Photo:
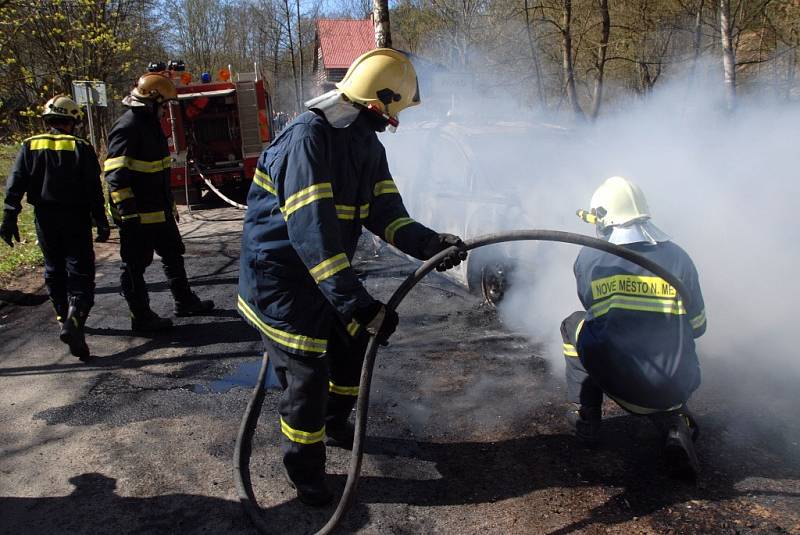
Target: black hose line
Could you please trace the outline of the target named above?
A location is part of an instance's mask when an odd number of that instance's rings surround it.
[[[632,262],[660,277],[670,284],[688,306],[690,295],[682,281],[651,260],[626,248],[592,237],[568,232],[545,230],[518,230],[485,235],[465,242],[465,251],[499,243],[518,241],[545,241],[569,243],[600,250]],[[264,379],[268,365],[268,356],[265,352],[258,380],[240,426],[234,453],[234,475],[238,496],[247,514],[259,532],[268,533],[270,528],[261,514],[251,486],[249,467],[252,439],[264,397]],[[332,532],[342,519],[352,503],[355,496],[362,461],[372,374],[378,346],[376,339],[373,335],[368,343],[362,367],[356,408],[355,431],[350,466],[344,490],[337,507],[330,519],[315,535],[326,535]],[[439,253],[425,262],[401,284],[388,301],[387,308],[394,310],[417,283],[449,254],[457,249],[452,247]]]

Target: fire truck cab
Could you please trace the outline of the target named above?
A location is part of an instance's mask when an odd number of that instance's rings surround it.
[[[170,71],[177,88],[178,101],[170,104],[162,119],[162,127],[167,138],[172,158],[171,185],[176,203],[192,205],[200,203],[205,190],[212,190],[218,194],[223,191],[242,202],[252,180],[257,160],[264,146],[272,140],[271,107],[264,80],[259,78],[257,73],[237,73],[233,78],[229,69],[220,69],[217,80],[211,81],[209,73],[203,73],[200,81],[193,81],[187,73]]]

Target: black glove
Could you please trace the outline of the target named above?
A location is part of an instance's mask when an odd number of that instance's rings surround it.
[[[363,326],[368,334],[376,336],[378,342],[383,346],[387,346],[389,337],[394,333],[399,321],[399,317],[394,310],[390,310],[382,303],[378,301],[374,301],[373,303],[354,312],[353,316],[356,321]]]
[[[445,256],[442,260],[436,267],[436,271],[444,271],[458,265],[467,258],[467,251],[463,249],[465,246],[464,242],[457,236],[445,233],[441,233],[432,237],[423,249],[423,253],[426,259],[434,256],[440,252],[450,247],[456,246],[458,249]]]
[[[10,210],[5,210],[3,220],[0,224],[0,238],[7,243],[10,247],[14,248],[12,237],[19,243],[20,239],[19,231],[17,221],[17,213]]]
[[[106,243],[110,236],[110,228],[107,223],[106,225],[97,225],[97,233],[95,241],[101,243]]]

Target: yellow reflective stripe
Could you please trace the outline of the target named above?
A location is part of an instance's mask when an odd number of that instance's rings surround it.
[[[256,168],[254,174],[253,181],[260,187],[271,193],[277,197],[277,191],[271,178],[269,175]]]
[[[162,223],[166,222],[166,216],[163,210],[158,212],[139,213],[140,218],[142,224],[151,224]]]
[[[358,332],[361,327],[361,326],[356,320],[352,320],[347,326],[346,329],[350,336],[355,336]]]
[[[704,308],[699,314],[694,317],[690,319],[690,324],[693,329],[697,329],[701,327],[706,321],[706,316]]]
[[[303,444],[312,444],[323,441],[325,435],[325,427],[323,426],[320,430],[313,432],[308,432],[299,430],[292,428],[281,416],[280,421],[282,433],[291,441]]]
[[[325,353],[327,346],[327,340],[313,338],[295,334],[280,330],[264,323],[251,309],[243,298],[239,295],[238,300],[238,308],[245,316],[249,320],[261,331],[271,339],[281,345],[293,349],[310,352],[319,353]]]
[[[387,225],[385,232],[385,237],[386,241],[394,245],[394,241],[395,233],[401,228],[405,226],[414,222],[414,220],[408,217],[396,219]]]
[[[346,254],[342,253],[339,254],[327,259],[311,269],[309,271],[314,279],[318,284],[324,280],[332,276],[340,271],[349,267],[350,265]]]
[[[571,344],[565,343],[563,343],[563,352],[566,357],[572,357],[577,358],[578,354],[575,346]]]
[[[124,156],[118,156],[120,157],[109,158],[105,160],[104,165],[104,171],[107,172],[126,166],[125,162],[127,158]]]
[[[369,215],[370,205],[371,204],[367,203],[362,205],[359,208],[359,218],[362,219],[366,219]]]
[[[385,181],[380,181],[375,184],[373,192],[374,196],[378,196],[383,194],[400,193],[396,186],[393,180],[383,180]]]
[[[140,217],[138,213],[134,214],[122,215],[121,214],[120,219],[124,221]]]
[[[45,139],[68,140],[74,140],[79,142],[86,143],[84,139],[68,134],[54,134],[46,133],[32,136],[25,139],[24,142],[39,139]]]
[[[288,197],[285,203],[281,208],[283,214],[286,219],[294,212],[299,209],[318,200],[326,198],[333,198],[332,184],[329,181],[324,183],[314,184]]]
[[[74,139],[58,139],[40,138],[31,140],[29,146],[31,150],[44,150],[67,151],[76,151],[76,143]]]
[[[590,309],[591,314],[595,317],[599,317],[605,314],[612,309],[620,309],[636,311],[651,312],[679,315],[687,314],[681,300],[667,299],[639,298],[619,295],[614,295],[601,302],[594,304]]]
[[[335,205],[338,219],[347,220],[354,220],[356,212],[356,206],[350,205],[339,205]]]
[[[329,381],[329,392],[338,394],[342,395],[353,396],[359,396],[359,386],[350,386],[352,387],[337,385],[330,381]]]
[[[148,161],[137,160],[126,156],[117,157],[106,159],[104,163],[104,171],[107,172],[124,167],[136,172],[149,173],[155,173],[171,167],[171,157],[166,157],[160,160]]]
[[[662,278],[653,276],[642,276],[625,274],[621,274],[598,279],[592,281],[591,286],[593,299],[598,300],[613,294],[623,294],[650,297],[674,298],[677,294],[675,289]]]
[[[134,196],[133,190],[129,187],[123,188],[119,190],[110,192],[110,196],[113,202],[117,204],[127,199],[135,197]]]
[[[585,321],[585,319],[581,319],[576,328],[575,335],[575,336],[576,343],[579,337],[580,333]]]

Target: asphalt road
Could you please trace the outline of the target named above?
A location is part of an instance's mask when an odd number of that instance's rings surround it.
[[[694,404],[703,430],[698,448],[705,468],[697,486],[672,479],[658,457],[658,436],[648,423],[607,406],[602,449],[586,451],[577,445],[563,422],[563,382],[536,344],[506,330],[481,300],[434,274],[418,285],[400,307],[401,325],[390,346],[380,351],[373,388],[365,459],[356,503],[343,524],[342,533],[800,533],[800,436],[798,380],[754,367],[743,370],[715,360],[704,363],[704,382]],[[258,337],[237,315],[235,305],[241,212],[226,209],[198,212],[182,221],[189,275],[197,293],[218,303],[213,316],[177,319],[173,331],[151,338],[132,335],[119,287],[116,242],[99,247],[98,299],[88,323],[88,342],[96,359],[87,365],[70,356],[59,340],[38,272],[22,277],[0,292],[0,533],[253,533],[234,496],[231,461],[235,435],[251,390],[246,376],[261,358]],[[280,471],[274,389],[268,393],[255,441],[252,465],[255,490],[276,533],[310,533],[322,526],[334,509],[308,509],[296,500]],[[358,264],[369,292],[386,299],[414,266],[386,251],[378,257],[362,252]],[[153,309],[170,316],[171,302],[158,261],[148,271]],[[328,468],[336,491],[343,487],[350,452],[329,448]]]

